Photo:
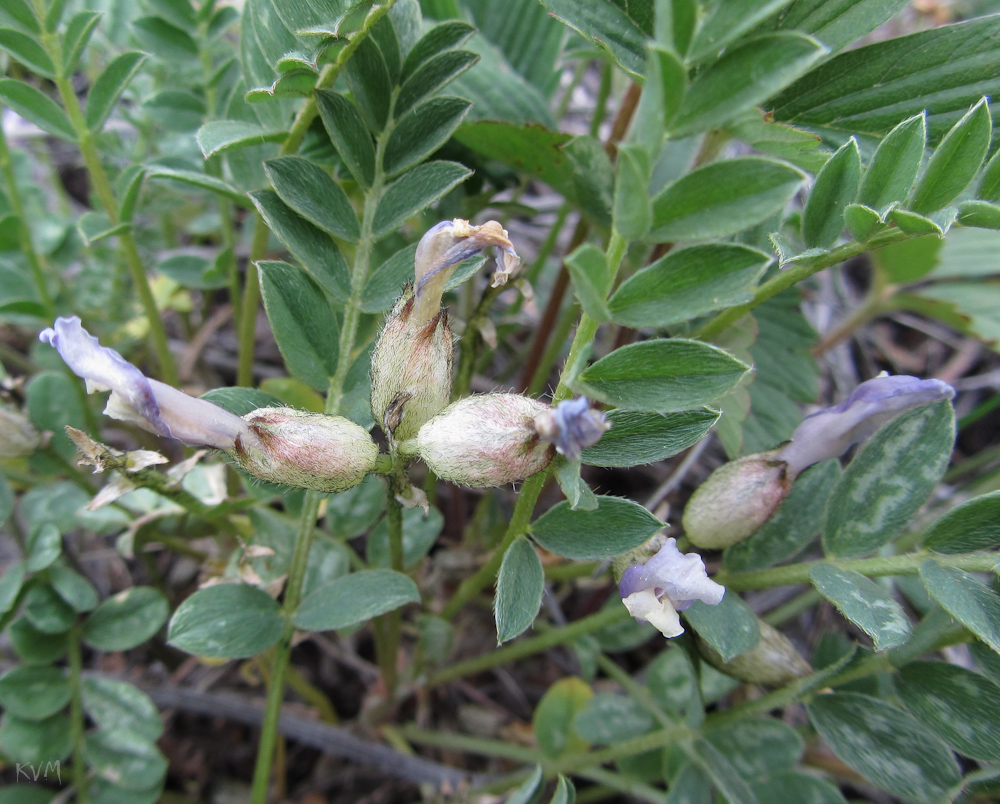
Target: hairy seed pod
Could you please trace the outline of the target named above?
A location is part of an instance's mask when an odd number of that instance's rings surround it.
[[[791,481],[787,475],[785,462],[777,459],[774,451],[742,457],[719,468],[696,490],[685,507],[682,522],[687,538],[696,546],[708,549],[722,549],[747,538],[771,517],[791,488]]]
[[[440,478],[457,484],[475,487],[499,486],[521,480],[545,468],[554,456],[554,447],[541,439],[536,429],[535,418],[548,411],[549,407],[540,401],[516,394],[485,394],[471,396],[453,403],[421,427],[413,446],[409,445]]]
[[[707,662],[722,673],[745,682],[771,686],[782,686],[813,672],[812,668],[795,647],[782,633],[760,619],[761,640],[753,649],[726,662],[718,652],[701,638],[697,640],[698,650]]]
[[[344,491],[358,484],[375,468],[378,450],[369,433],[363,428],[346,418],[285,408],[272,407],[254,410],[244,417],[256,439],[257,444],[245,443],[243,439],[237,440],[233,456],[239,466],[252,475],[270,482],[329,493]]]
[[[389,315],[372,354],[371,383],[371,407],[374,418],[388,436],[396,441],[414,438],[422,425],[446,406],[450,398],[452,375],[452,334],[448,325],[446,312],[441,311],[428,322],[416,327],[411,321],[414,301],[412,290],[408,287]]]

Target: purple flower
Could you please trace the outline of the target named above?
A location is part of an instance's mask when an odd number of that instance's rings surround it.
[[[776,459],[787,462],[789,474],[794,477],[812,464],[842,455],[850,446],[866,439],[895,417],[914,407],[954,397],[956,391],[944,381],[934,379],[924,380],[907,375],[889,376],[878,376],[859,385],[843,403],[813,414],[805,419],[793,433],[792,440],[777,452]]]
[[[499,260],[502,266],[493,276],[493,286],[504,284],[508,276],[516,269],[520,262],[506,231],[497,221],[490,221],[478,226],[461,219],[439,222],[425,233],[418,244],[415,256],[415,279],[414,286],[415,300],[412,314],[414,326],[421,327],[438,315],[445,286],[458,263],[475,255],[491,245],[497,247],[503,255]]]
[[[62,358],[76,375],[86,380],[88,392],[112,390],[105,413],[113,418],[134,423],[148,431],[192,445],[202,445],[224,450],[232,450],[238,437],[255,445],[256,438],[244,420],[209,402],[195,398],[160,382],[149,379],[114,350],[100,345],[98,340],[82,328],[80,318],[74,317],[56,319],[53,327],[43,330],[39,335],[40,340],[55,347]]]
[[[593,408],[585,397],[562,401],[553,409],[547,410],[535,417],[535,428],[542,440],[555,444],[557,451],[571,461],[580,461],[583,450],[595,444],[610,427],[603,412]]]
[[[666,637],[676,637],[684,632],[677,613],[686,609],[696,600],[712,605],[720,604],[726,589],[708,578],[702,558],[697,554],[682,554],[677,548],[675,538],[668,538],[661,549],[644,565],[634,565],[627,568],[620,579],[619,589],[624,604],[635,619],[651,623]]]

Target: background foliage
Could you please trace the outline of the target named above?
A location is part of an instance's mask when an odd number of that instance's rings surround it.
[[[995,2],[913,3],[897,0],[361,0],[248,0],[236,5],[185,0],[5,0],[0,8],[0,320],[0,522],[4,523],[0,750],[6,762],[0,802],[93,802],[446,800],[719,802],[989,801],[1000,777],[999,447],[996,442],[1000,173],[990,100],[1000,85],[1000,19]],[[402,510],[379,476],[330,496],[253,481],[223,461],[102,418],[98,402],[35,335],[57,315],[73,315],[151,375],[240,414],[271,404],[344,415],[370,430],[370,352],[384,316],[412,276],[416,240],[439,219],[503,220],[526,264],[511,288],[488,288],[481,257],[459,266],[446,296],[459,340],[453,398],[502,387],[557,401],[582,393],[606,407],[614,427],[575,464],[561,460],[517,487],[477,492],[441,483],[415,464],[409,478],[427,491],[429,507]],[[685,611],[686,635],[669,643],[621,606],[611,563],[674,523],[691,492],[721,462],[778,446],[814,404],[832,404],[881,370],[948,379],[959,397],[905,413],[844,462],[826,461],[805,472],[775,515],[748,539],[705,558],[727,593],[721,605]],[[163,450],[172,466],[158,470],[148,452],[114,456],[99,476],[79,466],[67,425],[122,450]]]

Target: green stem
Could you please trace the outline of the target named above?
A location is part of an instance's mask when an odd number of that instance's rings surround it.
[[[826,333],[812,349],[813,356],[818,357],[853,336],[855,332],[870,321],[886,312],[892,308],[890,300],[897,287],[888,283],[882,271],[875,271],[870,289],[860,304],[833,329]]]
[[[233,310],[233,319],[238,329],[242,321],[242,307],[239,269],[235,249],[234,231],[235,227],[233,201],[220,195],[216,198],[220,217],[220,236],[223,253],[229,253],[226,267],[230,300]],[[206,120],[215,119],[217,113],[218,95],[215,87],[210,84],[214,72],[208,33],[208,19],[198,26],[201,38],[200,55],[202,64],[206,103]],[[220,158],[216,155],[206,160],[205,167],[206,174],[222,178],[222,167]]]
[[[576,775],[625,794],[636,800],[648,802],[652,804],[663,804],[665,799],[663,790],[639,781],[623,773],[617,773],[600,767],[594,767],[579,771]],[[611,798],[607,795],[602,795],[600,799]],[[580,801],[580,795],[576,799]]]
[[[278,737],[278,725],[285,688],[285,678],[289,663],[294,629],[291,618],[301,599],[301,594],[308,556],[315,530],[315,525],[322,496],[319,492],[311,490],[306,493],[296,541],[282,610],[287,619],[281,639],[274,650],[270,677],[268,681],[268,696],[258,749],[250,804],[266,804],[274,753]]]
[[[402,622],[402,610],[398,608],[380,617],[375,631],[377,660],[385,687],[391,694],[395,689],[397,681],[397,668]],[[388,529],[391,568],[397,572],[404,572],[403,531],[402,506],[396,497],[394,478],[389,477],[386,484],[386,495],[387,503],[386,518]]]
[[[765,622],[774,627],[778,627],[819,603],[823,600],[822,595],[814,589],[810,588],[786,603],[777,607],[762,617]]]
[[[648,687],[638,682],[612,659],[602,652],[598,652],[596,658],[597,665],[607,676],[618,682],[625,692],[639,703],[657,719],[663,728],[671,728],[677,725],[678,721],[661,707],[655,700],[650,692]]]
[[[282,609],[287,621],[283,635],[275,649],[272,670],[268,683],[268,696],[256,763],[250,804],[265,804],[278,732],[278,722],[284,694],[286,672],[289,664],[294,627],[291,618],[300,603],[307,561],[313,538],[322,494],[308,490],[305,497]],[[373,225],[375,213],[384,185],[382,157],[391,127],[391,122],[377,139],[375,179],[366,195],[359,239],[351,277],[351,294],[345,306],[340,338],[337,366],[330,380],[325,407],[326,415],[340,414],[344,396],[344,384],[354,359],[354,349],[360,317],[361,299],[368,276],[374,244]],[[253,244],[262,250],[266,247],[268,229],[258,217]],[[241,348],[240,361],[252,370],[252,329],[249,349]],[[245,296],[244,306],[245,320],[255,315],[258,302],[248,305]],[[248,273],[247,290],[252,284],[257,288],[256,270]],[[390,120],[394,102],[390,100]],[[241,347],[247,343],[241,340]]]
[[[237,385],[243,387],[254,387],[253,371],[254,349],[254,341],[257,313],[260,302],[259,273],[255,263],[266,256],[270,232],[258,213],[255,217],[253,237],[247,266],[242,299],[240,304],[241,316],[237,321],[238,337],[238,352]]]
[[[540,764],[546,775],[578,773],[603,764],[667,746],[690,735],[690,731],[685,725],[678,725],[645,734],[605,748],[549,759],[540,756],[537,750],[511,744],[504,741],[440,731],[425,730],[413,725],[404,725],[397,730],[408,740],[417,744],[488,756],[494,756],[532,764]]]
[[[884,245],[906,239],[908,236],[898,230],[891,230],[877,236],[866,243],[849,243],[834,249],[823,255],[798,263],[784,269],[758,288],[750,302],[730,308],[711,319],[695,333],[694,337],[704,340],[708,340],[718,335],[758,306],[782,291],[827,268]]]
[[[503,539],[487,563],[482,566],[477,572],[462,582],[455,594],[449,601],[441,612],[441,616],[447,619],[452,619],[470,599],[478,595],[481,590],[494,581],[501,566],[504,554],[517,537],[527,531],[535,504],[548,476],[545,470],[528,478],[524,483],[518,497],[510,523]],[[446,673],[458,665],[454,665],[442,672]]]
[[[894,670],[888,652],[874,653],[854,662],[835,675],[824,680],[821,685],[817,685],[813,677],[805,677],[755,699],[732,706],[727,709],[710,713],[706,718],[703,729],[713,728],[748,717],[765,714],[774,710],[783,708],[815,694],[818,688],[822,689],[831,688],[885,671]]]
[[[557,244],[558,238],[562,231],[572,207],[568,202],[564,202],[560,207],[557,213],[557,217],[549,231],[549,233],[539,249],[534,261],[530,267],[525,273],[525,278],[533,284],[542,272],[549,257]]]
[[[70,703],[70,726],[73,760],[73,772],[77,804],[88,804],[89,798],[87,773],[84,755],[84,720],[82,702],[82,658],[80,628],[78,624],[71,629],[69,641],[69,682],[71,694]]]
[[[41,259],[33,244],[30,227],[28,223],[13,167],[10,151],[2,126],[0,126],[0,171],[3,175],[7,195],[13,212],[18,221],[21,249],[27,260],[41,301],[45,309],[48,320],[54,319],[57,311],[48,288],[46,275],[42,267]]]
[[[460,342],[460,359],[452,394],[452,400],[461,399],[468,395],[470,391],[473,373],[480,354],[480,348],[484,342],[479,327],[479,322],[488,319],[490,307],[499,295],[507,289],[505,286],[488,286],[484,291],[473,313],[468,319],[465,332]]]
[[[530,397],[541,393],[563,348],[575,321],[579,314],[579,306],[573,298],[559,315],[555,326],[552,330],[551,340],[536,368],[525,391]]]
[[[432,674],[426,679],[425,686],[429,687],[438,685],[461,677],[470,675],[547,650],[553,647],[567,643],[592,632],[621,623],[631,616],[623,605],[610,607],[559,628],[554,628],[535,636],[514,642],[497,649],[490,653],[452,664]]]
[[[777,586],[809,583],[811,567],[824,563],[846,570],[851,570],[869,576],[881,576],[914,574],[925,561],[932,559],[943,565],[974,572],[991,572],[996,564],[996,555],[987,553],[953,554],[937,554],[925,549],[901,555],[858,559],[826,559],[822,561],[813,561],[766,569],[737,572],[720,571],[714,579],[729,589],[740,591]]]
[[[74,130],[79,148],[94,191],[102,208],[114,227],[121,223],[120,208],[97,150],[93,135],[88,126],[77,96],[68,78],[64,76],[61,36],[51,33],[42,33],[42,45],[55,66],[56,76],[55,83],[67,115]],[[130,230],[118,235],[120,246],[135,289],[148,322],[151,342],[159,363],[163,382],[176,387],[179,381],[175,362],[169,348],[165,327],[161,318],[134,238]],[[35,0],[36,9],[44,7],[40,0]]]

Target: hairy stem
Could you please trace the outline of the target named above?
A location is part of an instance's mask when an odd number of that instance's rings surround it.
[[[71,630],[69,637],[69,682],[71,694],[70,703],[70,728],[72,747],[74,784],[76,788],[76,801],[80,804],[89,804],[88,782],[85,759],[84,736],[84,720],[82,702],[82,657],[80,627],[77,623]]]
[[[811,561],[766,569],[737,572],[720,571],[716,576],[715,580],[730,589],[737,591],[777,586],[810,583],[810,568],[823,563],[830,564],[845,570],[852,570],[868,576],[886,576],[918,573],[919,566],[931,558],[943,565],[975,572],[991,572],[996,563],[996,556],[988,553],[939,554],[926,550],[919,550],[914,552],[893,556],[856,559],[826,559],[822,561]]]
[[[851,258],[884,245],[906,239],[907,235],[897,229],[893,229],[877,236],[866,243],[852,242],[834,249],[823,255],[809,259],[785,268],[758,288],[751,301],[728,309],[717,315],[700,328],[693,336],[703,340],[709,340],[720,334],[752,310],[782,291],[825,269],[843,262]]]

